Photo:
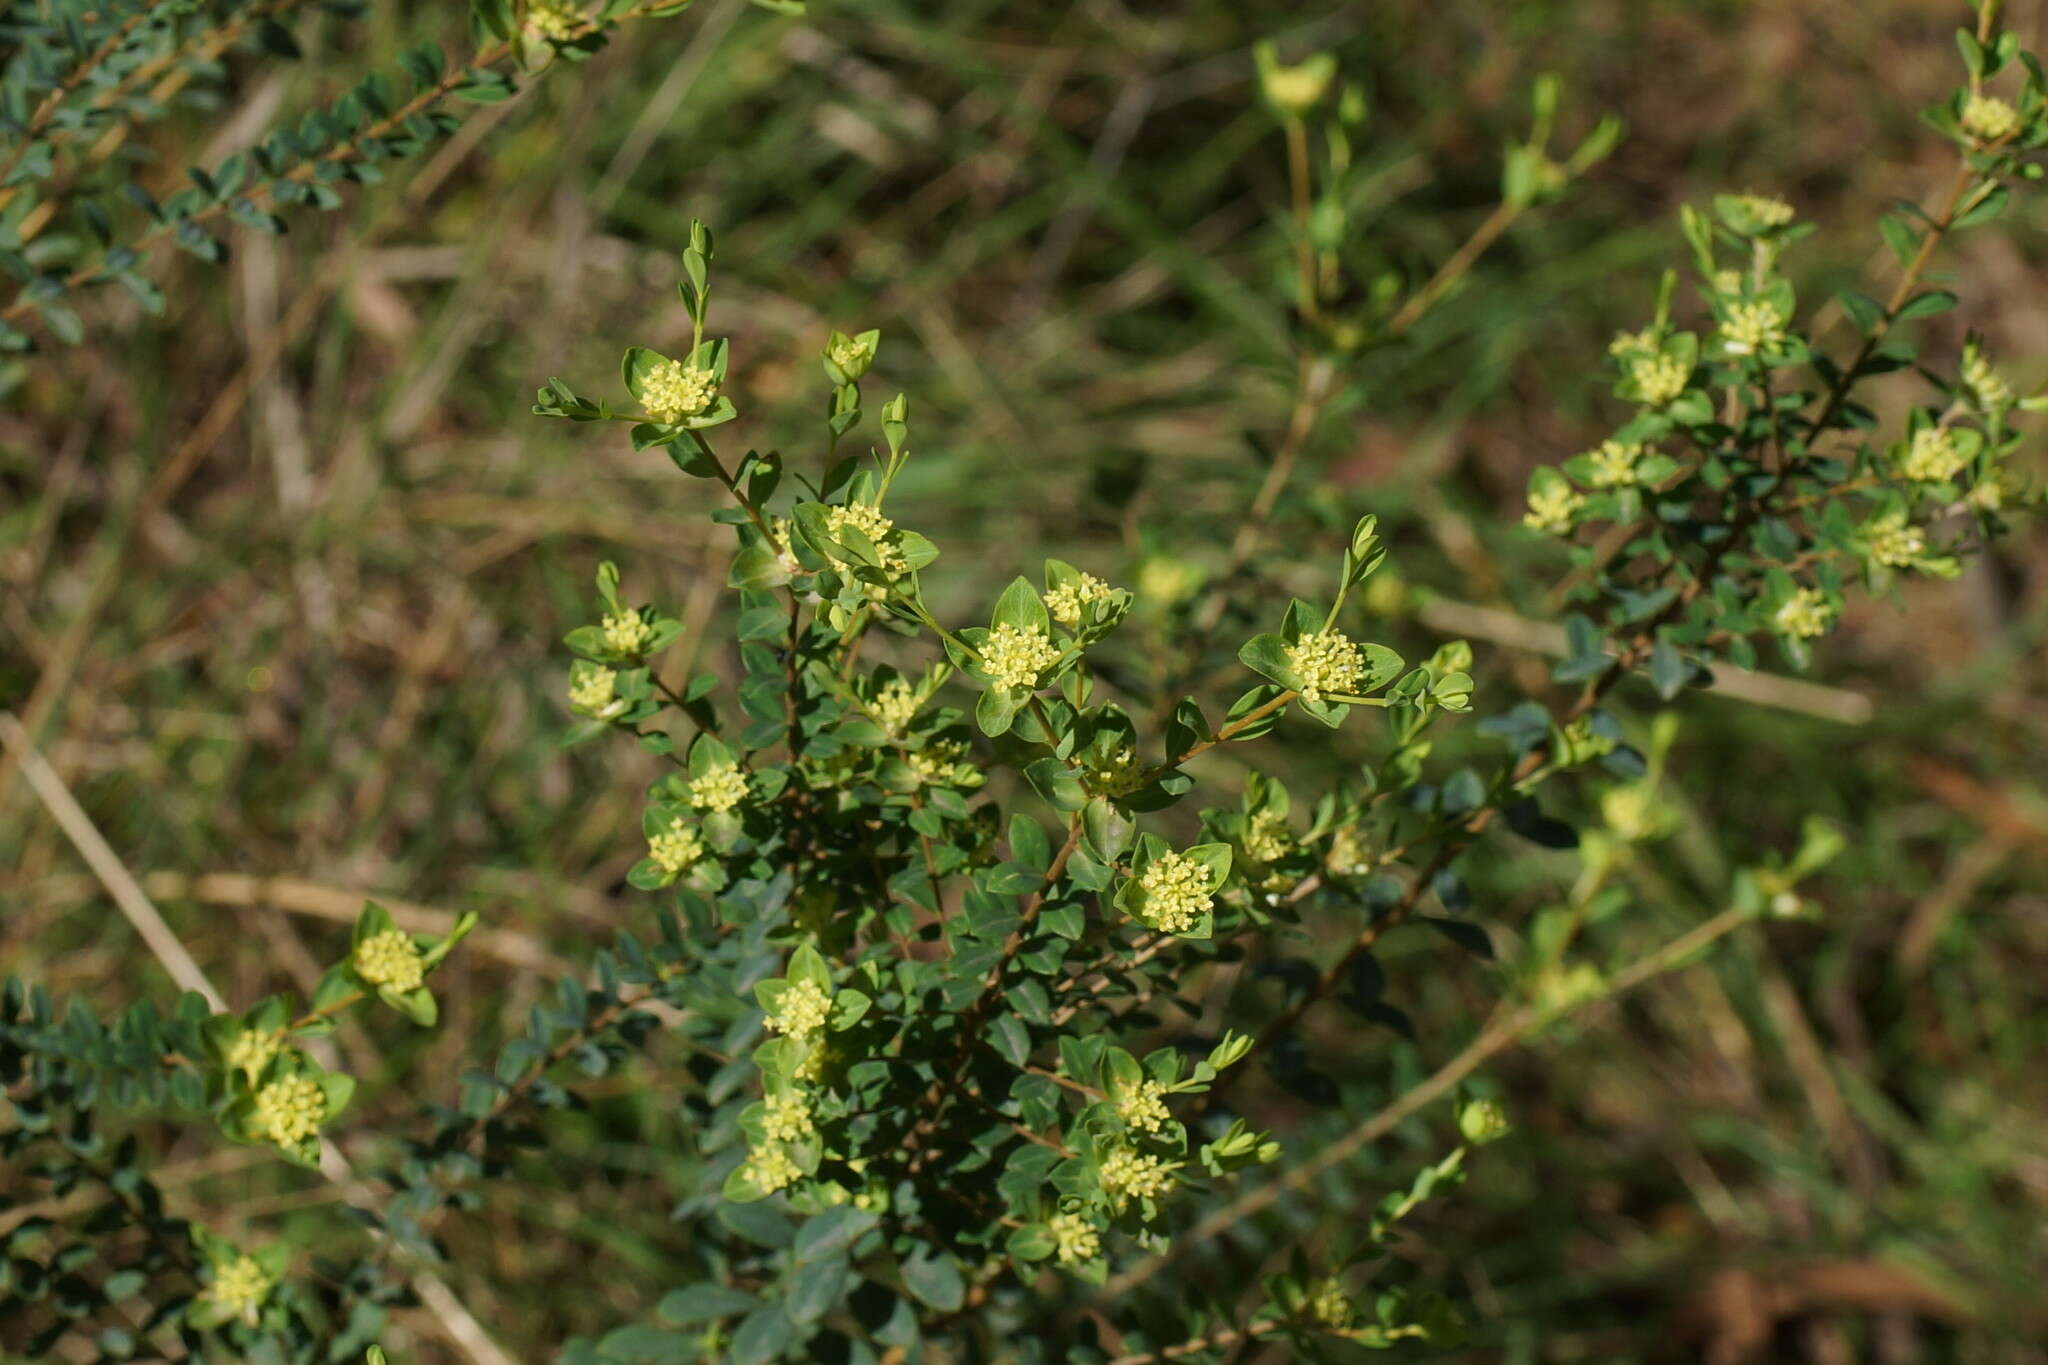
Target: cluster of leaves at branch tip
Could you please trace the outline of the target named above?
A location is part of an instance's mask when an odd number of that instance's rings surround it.
[[[43,336],[74,345],[86,337],[80,303],[113,285],[148,314],[163,313],[166,297],[152,278],[150,254],[166,245],[216,266],[230,258],[225,226],[262,235],[283,235],[292,214],[340,209],[349,186],[381,184],[394,163],[420,156],[462,125],[450,106],[499,104],[520,92],[520,76],[595,57],[624,25],[682,14],[691,0],[469,0],[473,53],[455,59],[431,41],[402,52],[396,73],[372,72],[333,103],[300,111],[214,164],[188,166],[167,195],[163,176],[130,174],[141,163],[116,151],[151,123],[183,107],[211,108],[230,78],[223,54],[242,49],[273,65],[299,61],[301,49],[276,0],[205,4],[181,0],[60,0],[8,10],[9,54],[0,68],[0,126],[12,145],[0,150],[0,266],[18,287],[0,307],[0,355],[34,350]],[[340,19],[363,19],[369,8],[353,0],[321,0],[319,8]],[[18,365],[0,365],[0,394],[25,373]],[[801,0],[755,0],[782,13],[802,13]]]

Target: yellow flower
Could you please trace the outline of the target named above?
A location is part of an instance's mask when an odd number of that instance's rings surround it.
[[[872,503],[854,502],[826,509],[827,528],[836,538],[847,526],[857,530],[874,545],[883,570],[892,577],[907,571],[908,564],[899,546],[893,538],[895,524]]]
[[[716,392],[716,380],[709,369],[673,360],[662,360],[651,367],[641,379],[642,399],[646,412],[658,422],[671,423],[703,412],[709,407]]]
[[[543,37],[558,41],[566,40],[575,34],[586,19],[579,8],[565,0],[529,0],[526,17],[527,26]]]
[[[1089,574],[1081,573],[1077,582],[1054,587],[1045,596],[1045,603],[1053,619],[1062,625],[1072,628],[1080,625],[1086,605],[1105,599],[1110,595],[1110,587],[1105,581]]]
[[[776,1142],[795,1142],[815,1132],[813,1119],[807,1099],[799,1094],[766,1096],[762,1125],[763,1135]]]
[[[982,664],[996,686],[1007,690],[1033,690],[1041,673],[1058,661],[1060,654],[1040,628],[1023,629],[1008,623],[1000,623],[990,631],[981,648]]]
[[[1149,780],[1149,769],[1139,760],[1132,746],[1124,745],[1111,752],[1098,764],[1088,768],[1084,777],[1084,785],[1090,793],[1113,798],[1126,797],[1143,788]]]
[[[251,1127],[256,1134],[282,1147],[291,1147],[317,1134],[326,1109],[325,1095],[317,1083],[302,1076],[292,1075],[274,1081],[258,1090],[254,1098]]]
[[[1963,132],[1980,143],[1997,141],[2011,135],[2019,127],[2019,116],[2013,106],[1999,98],[1974,93],[1967,100],[1960,116],[1960,126]]]
[[[411,936],[397,928],[370,935],[357,944],[353,953],[353,964],[358,975],[371,985],[401,992],[413,991],[422,984],[425,966],[421,953]]]
[[[1158,1081],[1147,1079],[1118,1102],[1117,1113],[1126,1125],[1156,1135],[1170,1119],[1170,1113],[1164,1101],[1165,1087]]]
[[[1337,876],[1357,876],[1371,871],[1375,864],[1368,853],[1364,838],[1356,826],[1344,826],[1333,835],[1327,859],[1329,870]]]
[[[850,373],[860,370],[872,355],[869,345],[858,337],[843,337],[829,346],[829,358],[840,368]]]
[[[1737,203],[1756,221],[1765,228],[1781,227],[1790,222],[1794,216],[1794,209],[1789,203],[1776,197],[1751,194],[1736,195]]]
[[[702,838],[678,816],[667,830],[662,831],[649,840],[649,857],[665,872],[672,875],[679,874],[700,859],[706,851]]]
[[[888,682],[880,690],[870,708],[873,715],[886,731],[893,735],[900,735],[915,717],[922,704],[916,692],[909,684],[899,679]]]
[[[1721,326],[1724,350],[1733,355],[1756,354],[1783,339],[1785,319],[1774,303],[1764,300],[1739,301],[1730,306],[1727,319]]]
[[[1063,1265],[1080,1265],[1097,1259],[1101,1253],[1101,1241],[1097,1229],[1078,1213],[1056,1213],[1048,1220],[1047,1227],[1054,1240],[1057,1259]]]
[[[1863,528],[1865,541],[1874,559],[1880,564],[1895,567],[1908,567],[1915,563],[1926,549],[1925,535],[1919,528],[1909,525],[1903,512],[1892,512],[1871,519]]]
[[[276,1280],[251,1256],[243,1254],[213,1266],[212,1281],[201,1295],[251,1326],[257,1322],[260,1309],[274,1286]]]
[[[1628,373],[1638,389],[1642,403],[1651,406],[1662,406],[1677,398],[1685,391],[1689,374],[1686,365],[1678,357],[1660,354],[1637,359],[1630,364]]]
[[[1910,480],[1920,482],[1944,482],[1954,478],[1963,468],[1966,462],[1951,431],[1942,426],[1929,426],[1915,432],[1900,467],[1901,475]]]
[[[775,1147],[756,1151],[750,1154],[747,1164],[756,1185],[763,1191],[771,1194],[784,1188],[801,1178],[803,1172],[781,1148]]]
[[[1141,920],[1152,928],[1169,933],[1182,933],[1193,927],[1212,904],[1208,868],[1181,853],[1169,851],[1154,859],[1138,880],[1143,893],[1138,913]]]
[[[1803,639],[1814,638],[1826,633],[1835,611],[1819,590],[1811,588],[1798,588],[1773,614],[1773,624],[1780,633]]]
[[[1620,357],[1638,353],[1655,352],[1659,343],[1658,330],[1653,326],[1634,332],[1618,332],[1608,346],[1608,352],[1611,356]]]
[[[572,709],[597,719],[615,710],[616,672],[608,668],[591,666],[579,668],[572,673],[568,696]]]
[[[693,779],[689,785],[691,803],[694,807],[719,812],[729,811],[746,799],[749,793],[747,779],[732,761],[711,766],[703,775]]]
[[[1597,488],[1607,488],[1626,485],[1634,481],[1636,464],[1644,454],[1646,447],[1641,443],[1625,443],[1609,439],[1602,442],[1598,448],[1586,454],[1594,467],[1589,481]]]
[[[1293,849],[1293,841],[1285,817],[1275,811],[1265,809],[1253,816],[1248,823],[1242,843],[1245,854],[1255,862],[1268,863],[1284,858]]]
[[[1120,1148],[1102,1161],[1099,1174],[1101,1186],[1116,1210],[1120,1212],[1134,1199],[1158,1199],[1174,1187],[1178,1163],[1170,1164],[1150,1154]]]
[[[1354,1304],[1340,1281],[1333,1277],[1322,1280],[1316,1287],[1309,1300],[1310,1312],[1317,1321],[1336,1331],[1347,1331],[1354,1325],[1356,1312]]]
[[[1322,701],[1326,693],[1354,693],[1364,680],[1365,664],[1360,648],[1341,632],[1326,630],[1303,635],[1284,649],[1288,668],[1300,678],[1300,693],[1304,700],[1314,703]]]
[[[966,744],[956,741],[940,741],[927,744],[923,749],[905,755],[905,761],[920,781],[928,785],[964,784],[971,782],[975,775],[971,766],[960,762],[967,752]]]
[[[1962,376],[1964,383],[1983,409],[1994,411],[2010,406],[2013,401],[2013,392],[1976,345],[1968,344],[1964,350]]]
[[[2003,508],[2009,492],[2005,472],[2001,469],[1995,468],[1970,491],[1967,500],[1972,506],[1987,512],[1996,512]]]
[[[226,1062],[230,1068],[241,1072],[252,1080],[276,1057],[282,1046],[281,1032],[245,1028],[234,1039],[226,1050]]]
[[[832,995],[811,980],[804,978],[790,983],[776,1009],[767,1015],[764,1025],[771,1030],[801,1041],[824,1027],[829,1015]]]
[[[602,618],[601,627],[604,640],[608,649],[621,655],[636,656],[643,652],[653,633],[653,629],[638,612],[628,611],[617,615],[607,614]]]
[[[1571,532],[1574,517],[1584,505],[1585,497],[1560,481],[1532,487],[1528,496],[1529,510],[1523,517],[1524,527],[1546,534],[1560,535]]]

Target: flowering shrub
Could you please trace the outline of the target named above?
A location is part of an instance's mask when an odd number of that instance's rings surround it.
[[[1350,1245],[1295,1248],[1246,1305],[1139,1292],[1179,1254],[1339,1160],[1253,1126],[1232,1100],[1258,1074],[1315,1104],[1337,1093],[1298,1025],[1331,1003],[1399,1027],[1373,949],[1410,923],[1485,953],[1455,862],[1499,824],[1540,845],[1581,850],[1587,899],[1631,849],[1671,830],[1660,794],[1670,725],[1636,735],[1603,702],[1639,674],[1667,701],[1770,648],[1802,667],[1855,587],[1882,594],[1908,573],[1943,577],[2033,495],[2012,473],[2020,400],[1972,340],[1951,377],[1905,342],[1906,325],[1958,303],[1922,282],[1944,237],[1994,218],[2048,136],[2043,74],[1986,4],[1963,39],[1967,84],[1930,115],[1959,164],[1932,212],[1884,220],[1902,274],[1885,299],[1841,296],[1861,338],[1837,359],[1801,311],[1782,262],[1812,230],[1774,196],[1728,195],[1683,219],[1695,277],[1686,299],[1668,273],[1653,319],[1611,348],[1618,426],[1600,445],[1532,475],[1523,525],[1570,544],[1569,705],[1479,689],[1464,641],[1412,661],[1367,637],[1388,550],[1369,511],[1295,576],[1308,596],[1258,603],[1220,692],[1189,682],[1225,622],[1229,579],[1196,589],[1145,566],[1027,562],[992,601],[961,609],[948,595],[945,528],[915,528],[892,494],[911,459],[934,460],[902,394],[868,407],[880,333],[826,337],[818,448],[794,459],[725,441],[746,400],[746,371],[712,331],[714,238],[700,223],[682,262],[692,341],[680,358],[629,347],[615,396],[557,378],[538,391],[536,414],[610,424],[714,491],[731,538],[732,648],[742,680],[670,676],[665,655],[684,627],[662,604],[635,604],[611,563],[599,567],[588,622],[567,636],[569,739],[634,743],[668,767],[646,791],[631,884],[647,894],[649,933],[627,931],[534,1008],[526,1031],[404,1134],[379,1199],[355,1208],[374,1249],[314,1283],[279,1246],[237,1248],[164,1214],[132,1143],[108,1154],[93,1133],[99,1097],[211,1112],[224,1135],[343,1179],[321,1134],[352,1099],[354,1080],[318,1057],[337,1015],[375,1000],[424,1028],[438,1020],[432,974],[464,935],[412,935],[373,905],[305,1008],[277,996],[233,1013],[189,997],[167,1017],[140,1009],[112,1026],[11,985],[0,1018],[0,1068],[17,1121],[0,1139],[10,1158],[61,1143],[64,1168],[111,1191],[101,1232],[140,1227],[152,1248],[57,1304],[31,1355],[134,1298],[154,1305],[144,1332],[202,1349],[309,1359],[357,1354],[439,1255],[433,1231],[548,1134],[537,1115],[578,1103],[570,1073],[604,1075],[663,1025],[689,1050],[678,1085],[694,1174],[673,1212],[690,1233],[648,1322],[561,1349],[568,1361],[691,1360],[1215,1360],[1262,1340],[1309,1360],[1412,1341],[1443,1348],[1461,1338],[1456,1305],[1402,1284],[1382,1255],[1404,1219],[1466,1178],[1511,1118],[1471,1077],[1492,1048],[1673,966],[1758,917],[1806,913],[1800,889],[1840,845],[1828,828],[1732,880],[1727,911],[1637,962],[1602,966],[1568,953],[1577,919],[1535,935],[1499,1025],[1389,1108],[1387,1124],[1450,1098],[1438,1153],[1362,1218]],[[1288,67],[1266,53],[1260,70],[1297,176],[1302,402],[1322,402],[1334,371],[1400,338],[1458,280],[1458,265],[1403,296],[1344,289],[1312,217],[1311,137],[1341,174],[1358,98],[1322,59]],[[1616,134],[1606,126],[1560,163],[1547,150],[1557,89],[1541,88],[1533,137],[1507,153],[1501,206],[1463,259],[1600,158]],[[1345,775],[1309,793],[1253,766],[1226,802],[1215,772],[1280,727],[1324,727]],[[6,1226],[13,1283],[60,1287],[68,1270],[48,1219]],[[1891,431],[1866,399],[1874,380],[1918,366],[1934,394]],[[1585,841],[1541,804],[1545,785],[1568,774],[1594,791],[1605,823]],[[1291,436],[1231,550],[1242,566],[1301,450]],[[1432,746],[1465,723],[1499,746],[1495,762],[1443,771]],[[1138,622],[1163,620],[1194,666],[1133,667]],[[1278,949],[1304,925],[1344,940],[1320,967]],[[1286,992],[1233,991],[1243,966],[1272,967]],[[554,42],[562,7],[534,6],[526,22]]]

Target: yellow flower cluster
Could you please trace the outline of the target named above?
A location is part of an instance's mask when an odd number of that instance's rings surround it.
[[[1895,511],[1871,519],[1863,528],[1865,541],[1874,559],[1881,564],[1894,567],[1907,567],[1915,563],[1927,548],[1924,533],[1918,528],[1908,524],[1905,513]]]
[[[1126,1125],[1156,1135],[1170,1119],[1170,1113],[1164,1101],[1165,1089],[1159,1081],[1147,1079],[1121,1099],[1117,1107],[1118,1115]]]
[[[1150,770],[1139,760],[1132,746],[1124,745],[1107,755],[1100,763],[1089,768],[1084,779],[1085,786],[1093,794],[1116,798],[1128,796],[1145,786]]]
[[[1739,206],[1752,218],[1767,229],[1787,225],[1794,218],[1794,209],[1789,203],[1776,197],[1752,194],[1736,196]]]
[[[618,654],[633,656],[642,653],[653,634],[653,629],[638,612],[628,611],[617,615],[607,614],[602,618],[601,627],[606,647]]]
[[[1256,862],[1267,863],[1279,860],[1291,852],[1294,845],[1285,817],[1275,811],[1263,810],[1254,815],[1248,823],[1242,842],[1243,849],[1248,858]]]
[[[1375,864],[1369,854],[1363,837],[1356,826],[1347,825],[1337,830],[1332,839],[1326,863],[1332,873],[1339,876],[1357,876],[1371,871]]]
[[[751,1153],[747,1164],[757,1186],[766,1193],[773,1193],[787,1187],[802,1176],[801,1168],[778,1146]]]
[[[1132,1199],[1159,1198],[1173,1187],[1176,1165],[1167,1163],[1155,1155],[1119,1148],[1102,1161],[1099,1174],[1102,1188],[1120,1212]]]
[[[353,953],[353,965],[358,975],[370,985],[402,992],[414,990],[422,984],[425,966],[420,950],[409,934],[396,928],[370,935],[357,944]]]
[[[1110,595],[1110,588],[1106,581],[1082,572],[1077,582],[1062,585],[1051,590],[1045,595],[1045,603],[1054,620],[1067,627],[1077,627],[1081,622],[1084,610],[1088,604],[1105,599]]]
[[[1900,468],[1901,474],[1907,479],[1919,482],[1944,482],[1954,478],[1964,467],[1965,461],[1952,432],[1944,426],[1924,427],[1914,434]]]
[[[790,983],[777,1009],[766,1017],[765,1024],[769,1029],[800,1040],[808,1037],[823,1027],[828,1018],[831,1001],[830,994],[807,977]]]
[[[572,676],[568,697],[573,708],[590,716],[598,716],[611,706],[615,698],[617,674],[614,670],[599,667],[578,672]]]
[[[2019,116],[2011,104],[1996,97],[1974,94],[1966,101],[1960,117],[1960,126],[1964,133],[1980,142],[1996,141],[2011,135],[2019,127]]]
[[[217,1264],[213,1267],[213,1280],[202,1295],[251,1326],[256,1322],[259,1309],[274,1287],[274,1280],[252,1256],[243,1254],[230,1261]]]
[[[1354,1325],[1356,1312],[1354,1304],[1340,1281],[1333,1277],[1322,1280],[1317,1286],[1309,1301],[1310,1313],[1323,1325],[1337,1331],[1347,1331]]]
[[[966,744],[956,741],[941,741],[928,744],[922,749],[905,755],[907,764],[920,781],[928,785],[940,785],[959,782],[972,775],[971,767],[960,762],[967,752]]]
[[[1634,353],[1654,352],[1660,342],[1655,327],[1647,327],[1637,332],[1619,332],[1610,343],[1608,349],[1610,355],[1620,357]]]
[[[1095,1260],[1101,1253],[1101,1243],[1098,1231],[1080,1215],[1075,1213],[1057,1213],[1048,1220],[1047,1226],[1054,1240],[1057,1259],[1061,1264],[1078,1265]]]
[[[1971,505],[1985,511],[1996,512],[2004,506],[2008,494],[2007,477],[2002,469],[1994,468],[1989,475],[1977,483],[1970,491],[1967,500]]]
[[[1690,372],[1678,357],[1658,354],[1639,358],[1630,364],[1629,373],[1639,392],[1642,402],[1650,406],[1662,406],[1674,400],[1685,391]]]
[[[1597,449],[1587,452],[1587,458],[1594,464],[1590,480],[1595,487],[1606,488],[1628,485],[1634,481],[1636,464],[1646,452],[1643,443],[1626,443],[1610,439],[1602,442]]]
[[[663,871],[672,875],[680,873],[698,861],[704,855],[705,847],[699,834],[678,817],[672,821],[669,828],[658,833],[649,842],[649,856]]]
[[[713,766],[689,783],[690,800],[694,807],[719,812],[729,811],[746,799],[749,793],[747,779],[732,761]]]
[[[283,1036],[279,1032],[245,1028],[235,1038],[226,1051],[226,1060],[229,1067],[253,1078],[262,1072],[281,1050]]]
[[[892,734],[901,734],[915,717],[921,704],[915,690],[907,683],[899,679],[890,681],[883,686],[871,706],[872,714],[885,730]]]
[[[1312,703],[1322,701],[1326,693],[1354,693],[1361,684],[1365,670],[1364,659],[1358,646],[1341,632],[1326,630],[1302,635],[1295,643],[1285,646],[1285,658],[1289,669],[1299,677],[1301,697]]]
[[[807,1100],[801,1094],[769,1095],[765,1101],[765,1111],[762,1118],[762,1132],[771,1140],[784,1143],[798,1141],[814,1132],[814,1120]]]
[[[1819,590],[1811,588],[1798,588],[1773,614],[1773,623],[1779,632],[1798,638],[1805,639],[1815,638],[1825,633],[1833,619],[1833,609]]]
[[[1721,328],[1724,350],[1733,355],[1755,355],[1784,338],[1785,319],[1775,304],[1765,299],[1736,302],[1728,309],[1728,316]]]
[[[642,400],[649,415],[659,422],[672,423],[703,412],[709,407],[716,391],[716,381],[710,369],[673,360],[663,360],[652,367],[641,379]]]
[[[326,1108],[324,1093],[315,1082],[302,1076],[292,1075],[274,1081],[258,1090],[254,1098],[251,1126],[257,1135],[285,1147],[294,1146],[317,1133]]]
[[[1585,498],[1561,481],[1532,488],[1528,497],[1529,509],[1522,519],[1525,527],[1545,534],[1560,535],[1571,532],[1574,519],[1584,504]]]
[[[843,370],[854,371],[870,358],[871,353],[866,343],[855,337],[845,337],[831,345],[829,353],[831,360]]]
[[[890,540],[895,528],[892,520],[882,514],[873,503],[855,502],[829,508],[826,513],[828,530],[836,536],[849,526],[858,531],[874,545],[884,571],[892,576],[908,571],[908,564],[899,546]]]
[[[1964,383],[1973,394],[1980,406],[1988,410],[1999,410],[2013,403],[2013,391],[1990,363],[1979,348],[1973,345],[1966,345],[1963,359],[1962,376]]]
[[[1212,904],[1207,868],[1182,853],[1170,851],[1153,860],[1139,879],[1143,895],[1139,917],[1152,928],[1169,933],[1182,933],[1193,927]]]
[[[1010,690],[1033,690],[1041,673],[1057,662],[1060,655],[1042,630],[1037,628],[1023,629],[1006,622],[996,625],[989,633],[981,647],[982,664],[996,686]]]

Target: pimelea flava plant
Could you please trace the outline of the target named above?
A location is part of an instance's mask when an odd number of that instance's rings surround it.
[[[788,457],[728,440],[749,418],[746,362],[715,331],[713,234],[696,224],[683,260],[688,347],[626,350],[617,388],[550,379],[535,412],[627,431],[715,495],[729,542],[736,686],[663,670],[682,623],[605,563],[565,681],[571,740],[635,743],[668,766],[646,793],[631,884],[648,894],[648,918],[534,1005],[526,1031],[422,1118],[354,1213],[371,1235],[302,1276],[276,1244],[232,1245],[165,1214],[134,1142],[106,1150],[93,1123],[101,1097],[212,1110],[225,1135],[350,1181],[322,1141],[353,1087],[318,1051],[342,1011],[373,1000],[432,1026],[434,970],[471,925],[423,938],[373,906],[307,1008],[274,998],[233,1014],[193,996],[167,1018],[139,1009],[113,1025],[11,986],[0,1023],[0,1069],[17,1117],[4,1150],[107,1193],[77,1241],[48,1214],[7,1223],[10,1276],[44,1296],[36,1351],[76,1338],[112,1358],[145,1342],[284,1359],[334,1359],[370,1349],[393,1304],[443,1300],[435,1232],[549,1138],[548,1117],[664,1027],[686,1059],[655,1084],[681,1111],[688,1158],[672,1217],[688,1235],[648,1289],[649,1316],[593,1340],[505,1345],[574,1361],[1228,1361],[1265,1347],[1305,1360],[1462,1339],[1459,1305],[1410,1283],[1388,1249],[1416,1209],[1465,1180],[1514,1121],[1479,1072],[1501,1047],[1676,966],[1756,919],[1810,913],[1802,885],[1840,849],[1841,835],[1816,821],[1796,846],[1727,877],[1725,910],[1621,963],[1574,949],[1616,905],[1609,882],[1676,821],[1665,795],[1677,706],[1634,731],[1605,703],[1634,678],[1667,703],[1768,651],[1801,667],[1858,588],[1882,594],[1904,575],[1943,577],[2035,495],[2013,469],[2018,417],[2044,405],[2017,394],[1974,340],[1945,360],[1912,349],[1912,322],[1958,304],[1925,280],[1947,236],[1994,219],[2048,137],[2042,70],[1986,3],[1961,39],[1967,81],[1929,116],[1958,161],[1928,210],[1879,225],[1899,264],[1881,299],[1847,292],[1830,332],[1782,272],[1814,235],[1787,201],[1754,189],[1684,215],[1692,277],[1666,274],[1654,316],[1612,346],[1613,435],[1531,478],[1524,527],[1571,544],[1564,702],[1494,695],[1461,641],[1408,660],[1370,635],[1388,554],[1369,504],[1291,567],[1304,596],[1268,598],[1244,578],[1317,423],[1359,358],[1400,342],[1495,236],[1606,153],[1611,125],[1557,162],[1548,151],[1557,87],[1540,87],[1532,137],[1508,151],[1500,210],[1426,283],[1355,288],[1346,277],[1343,186],[1362,104],[1327,61],[1259,65],[1290,163],[1296,237],[1297,411],[1207,587],[1148,562],[1075,564],[982,545],[980,563],[1020,555],[1008,585],[968,612],[943,585],[958,548],[891,497],[911,461],[944,461],[900,394],[868,409],[883,339],[875,330],[825,337],[814,444]],[[1334,1076],[1371,1062],[1318,1054],[1300,1024],[1325,1009],[1402,1027],[1374,948],[1413,925],[1480,952],[1459,859],[1513,856],[1495,827],[1579,857],[1570,898],[1533,925],[1486,1030],[1335,1142],[1306,1144],[1287,1117],[1254,1124],[1236,1098],[1265,1076],[1313,1106],[1343,1103]],[[1361,1203],[1349,1242],[1281,1247],[1257,1284],[1204,1293],[1180,1283],[1175,1264],[1416,1115],[1438,1131],[1431,1160]],[[1318,791],[1260,769],[1261,741],[1281,727],[1324,727],[1345,773]],[[1602,818],[1575,830],[1542,804],[1553,780],[1588,786]],[[1471,726],[1498,747],[1491,763],[1448,767],[1434,752],[1452,726]],[[1919,385],[1903,422],[1882,423],[1874,394],[1886,383]],[[83,1274],[115,1236],[146,1246]],[[1307,932],[1338,947],[1312,962],[1288,946]]]

